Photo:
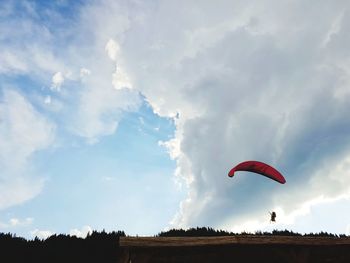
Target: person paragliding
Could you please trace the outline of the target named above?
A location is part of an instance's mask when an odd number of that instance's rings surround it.
[[[270,212],[270,217],[271,215],[270,222],[276,222],[276,214],[273,210],[273,212]]]
[[[281,184],[285,184],[287,182],[286,181],[283,175],[273,167],[269,165],[262,162],[256,161],[247,161],[240,163],[231,169],[228,174],[229,177],[233,177],[237,171],[246,171],[256,173],[262,175],[275,181]],[[273,210],[273,212],[269,212],[270,214],[270,222],[276,222],[276,214]]]

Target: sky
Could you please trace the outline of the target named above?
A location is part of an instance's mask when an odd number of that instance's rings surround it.
[[[277,229],[306,233],[323,231],[350,234],[350,34],[350,5],[349,1],[303,0],[285,1],[274,0],[254,1],[147,1],[137,0],[67,1],[31,1],[1,0],[0,17],[0,232],[9,232],[28,238],[44,238],[54,233],[63,233],[83,237],[93,230],[122,230],[131,235],[154,235],[167,229],[203,226],[237,232],[269,231]],[[241,172],[231,179],[226,175],[234,165],[246,160],[258,160],[274,166],[286,177],[284,186],[257,174]],[[277,212],[277,223],[269,223],[269,211]]]

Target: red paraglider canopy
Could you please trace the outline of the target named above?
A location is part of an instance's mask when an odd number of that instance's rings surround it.
[[[238,171],[247,171],[257,173],[267,177],[278,182],[282,184],[284,184],[286,181],[282,174],[279,172],[274,168],[262,162],[254,161],[245,161],[232,168],[228,174],[229,177],[233,177],[235,172]]]

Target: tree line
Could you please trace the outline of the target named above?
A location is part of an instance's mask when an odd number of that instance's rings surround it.
[[[53,263],[82,262],[86,263],[93,262],[104,262],[102,263],[116,262],[122,252],[119,248],[119,238],[126,236],[125,231],[114,231],[109,233],[93,231],[84,238],[79,238],[74,236],[59,234],[55,234],[45,239],[34,238],[33,240],[28,240],[10,233],[0,233],[0,262],[4,262],[8,263],[15,262]],[[324,232],[305,234],[304,235],[287,230],[275,230],[271,232],[263,232],[259,231],[254,233],[246,233],[248,232],[237,233],[214,229],[209,227],[199,227],[187,229],[172,229],[167,231],[163,231],[156,235],[158,237],[189,237],[245,235],[268,235],[291,236],[316,236],[340,238],[341,237],[346,237],[346,235],[340,235]]]
[[[88,234],[86,238],[77,238],[79,237],[60,234],[56,234],[51,236],[46,239],[42,239],[36,238],[32,240],[27,240],[9,233],[0,233],[0,262],[4,262],[8,263],[15,262],[51,263],[82,262],[116,262],[116,260],[119,256],[120,250],[118,249],[119,237],[126,235],[123,231],[112,232],[110,233],[93,231],[92,233]]]
[[[250,235],[264,235],[269,236],[273,235],[280,236],[299,236],[322,237],[332,237],[337,238],[346,237],[345,233],[339,235],[322,231],[318,233],[310,233],[302,234],[288,230],[274,230],[271,232],[264,232],[260,231],[252,232],[243,232],[239,233],[231,232],[223,230],[217,230],[210,227],[197,227],[195,228],[190,228],[185,230],[183,229],[171,229],[167,231],[161,232],[155,236],[162,237],[184,237],[189,236],[189,237],[221,236],[227,236]]]

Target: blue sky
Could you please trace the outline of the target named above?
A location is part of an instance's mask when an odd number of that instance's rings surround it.
[[[4,0],[0,12],[0,169],[0,232],[12,232],[29,238],[47,236],[53,233],[66,233],[82,236],[93,229],[122,230],[131,235],[152,235],[168,228],[206,226],[234,231],[285,229],[302,232],[324,231],[350,234],[350,200],[350,120],[348,113],[350,102],[349,5],[347,1],[296,1],[285,3],[273,0],[259,1],[199,1],[170,2],[158,1],[18,1]],[[287,182],[283,187],[270,180],[249,174],[228,178],[227,173],[232,166],[242,161],[255,159],[271,164],[285,175]],[[277,224],[270,225],[268,211],[277,211]],[[337,221],[332,220],[334,214],[338,214]]]
[[[166,140],[173,135],[174,126],[171,120],[155,116],[149,107],[145,105],[138,112],[127,114],[119,124],[118,130],[112,135],[105,137],[95,144],[87,145],[76,138],[69,138],[69,144],[50,150],[39,152],[33,156],[32,163],[35,167],[35,172],[45,175],[45,181],[43,189],[34,199],[17,206],[7,209],[4,215],[5,221],[15,217],[24,218],[35,218],[35,223],[42,228],[61,233],[65,233],[77,226],[89,226],[94,229],[111,231],[117,229],[129,229],[130,234],[151,234],[158,231],[159,227],[153,221],[156,217],[158,223],[166,227],[170,218],[176,212],[177,204],[185,195],[174,183],[172,176],[175,165],[164,148],[158,145],[158,140]],[[136,220],[132,223],[129,217],[142,218],[141,222]],[[19,234],[26,235],[27,227]],[[145,229],[145,225],[150,226]]]

